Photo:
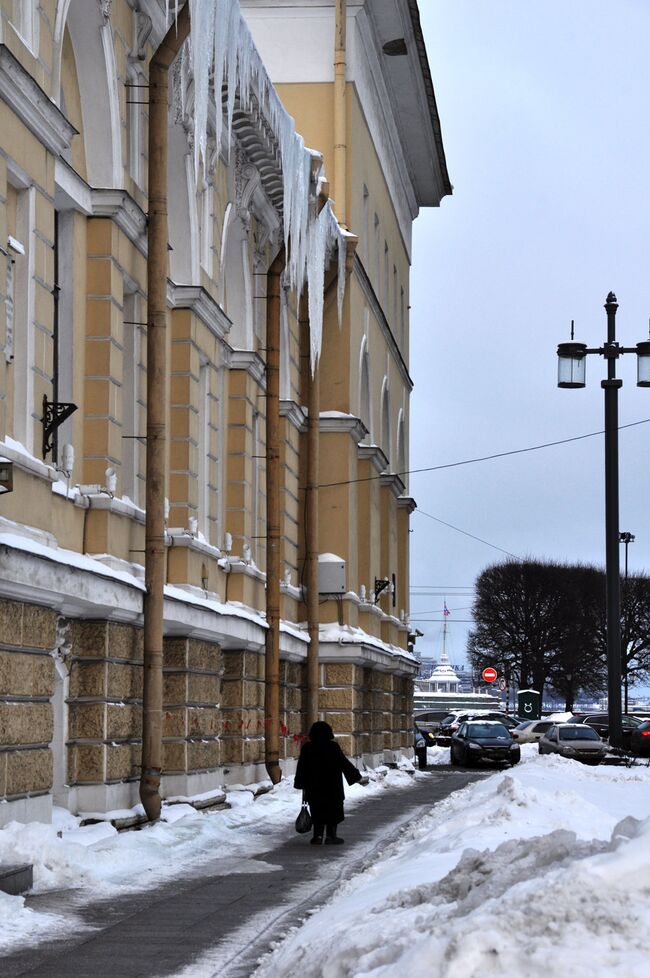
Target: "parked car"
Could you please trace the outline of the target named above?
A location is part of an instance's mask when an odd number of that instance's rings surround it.
[[[602,739],[608,739],[609,735],[609,718],[607,714],[599,713],[594,713],[576,717],[576,722],[587,725],[594,729]],[[623,714],[622,719],[622,746],[629,749],[632,732],[643,722],[635,716]]]
[[[451,738],[450,756],[452,764],[467,766],[483,761],[493,762],[505,762],[512,766],[520,761],[521,754],[519,745],[514,742],[508,728],[498,721],[480,719],[463,722]]]
[[[499,711],[467,711],[452,714],[442,721],[438,733],[440,738],[445,736],[450,737],[459,729],[462,723],[473,720],[480,721],[498,721],[508,729],[516,727],[518,722],[517,720]]]
[[[632,753],[638,756],[645,757],[650,757],[650,721],[646,720],[632,731],[630,741],[630,748]]]
[[[512,736],[516,738],[519,743],[525,743],[538,742],[542,735],[549,731],[553,725],[553,721],[542,719],[540,720],[530,720],[521,722],[511,730]]]
[[[425,729],[429,731],[434,732],[438,730],[442,721],[449,715],[448,710],[416,710],[414,715],[415,721],[421,729]]]
[[[554,725],[539,739],[539,754],[558,754],[564,757],[581,761],[586,763],[597,764],[601,762],[607,753],[608,747],[601,739],[596,731],[590,725],[574,723],[559,723]]]

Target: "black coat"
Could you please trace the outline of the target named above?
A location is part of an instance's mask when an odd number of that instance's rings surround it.
[[[313,742],[307,741],[302,747],[297,766],[293,787],[303,790],[311,812],[314,823],[322,825],[335,825],[344,820],[343,804],[344,796],[343,775],[349,785],[359,782],[362,776],[358,770],[344,755],[338,743],[334,740]]]

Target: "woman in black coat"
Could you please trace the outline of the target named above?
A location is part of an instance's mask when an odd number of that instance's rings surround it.
[[[302,747],[297,766],[293,787],[303,790],[305,799],[309,806],[313,822],[313,837],[310,844],[321,844],[326,829],[325,844],[342,844],[344,840],[337,836],[337,826],[344,818],[343,804],[344,800],[343,775],[350,786],[362,780],[362,774],[344,755],[334,736],[331,726],[325,722],[319,721],[313,724],[309,732],[309,739]]]

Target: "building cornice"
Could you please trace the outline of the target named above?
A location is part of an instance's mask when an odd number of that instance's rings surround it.
[[[442,136],[441,125],[436,102],[434,88],[424,39],[421,24],[417,0],[407,0],[416,47],[420,64],[421,73],[425,91],[433,135],[436,148],[440,173],[441,191],[440,196],[451,195],[453,191],[448,172]]]
[[[399,509],[405,509],[408,511],[409,515],[414,512],[417,508],[417,504],[414,498],[410,496],[404,494],[399,496],[397,504]]]
[[[378,300],[362,261],[357,253],[354,258],[353,270],[356,278],[362,289],[369,305],[380,327],[383,336],[387,344],[393,359],[402,378],[409,391],[413,389],[414,384],[387,320],[383,310]]]
[[[147,221],[146,214],[133,198],[124,190],[111,188],[99,189],[91,188],[92,216],[111,218],[141,253],[146,257],[147,253]]]
[[[339,412],[321,412],[319,419],[319,429],[321,433],[348,433],[354,442],[357,444],[365,438],[368,432],[365,426],[361,420],[355,416]]]
[[[385,471],[389,465],[389,461],[382,449],[376,445],[366,445],[362,444],[358,446],[358,458],[361,460],[369,460],[374,467],[378,474]]]
[[[299,432],[303,432],[307,430],[307,425],[308,415],[307,410],[293,400],[283,399],[280,402],[280,415],[288,420]]]
[[[391,490],[396,499],[398,499],[404,494],[405,486],[400,476],[395,473],[385,473],[380,476],[380,485]]]
[[[78,132],[11,52],[5,44],[0,44],[0,97],[45,147],[52,153],[58,156],[70,147],[72,139]]]
[[[189,309],[205,324],[215,337],[223,341],[230,331],[232,323],[216,300],[202,286],[186,285],[181,285],[168,280],[167,285],[167,304],[172,309]]]
[[[264,390],[266,386],[265,364],[259,354],[253,351],[239,350],[233,349],[229,358],[229,365],[232,370],[245,370]]]

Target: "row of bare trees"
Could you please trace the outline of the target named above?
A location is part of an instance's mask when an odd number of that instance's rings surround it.
[[[475,625],[468,639],[468,653],[473,670],[479,672],[489,664],[521,688],[533,687],[543,693],[545,688],[563,696],[567,710],[571,710],[579,691],[595,694],[603,692],[607,685],[606,648],[606,596],[604,571],[594,566],[529,560],[517,561],[512,560],[489,567],[478,577],[473,612]],[[622,672],[631,684],[650,678],[650,577],[636,574],[621,582],[621,626]]]

